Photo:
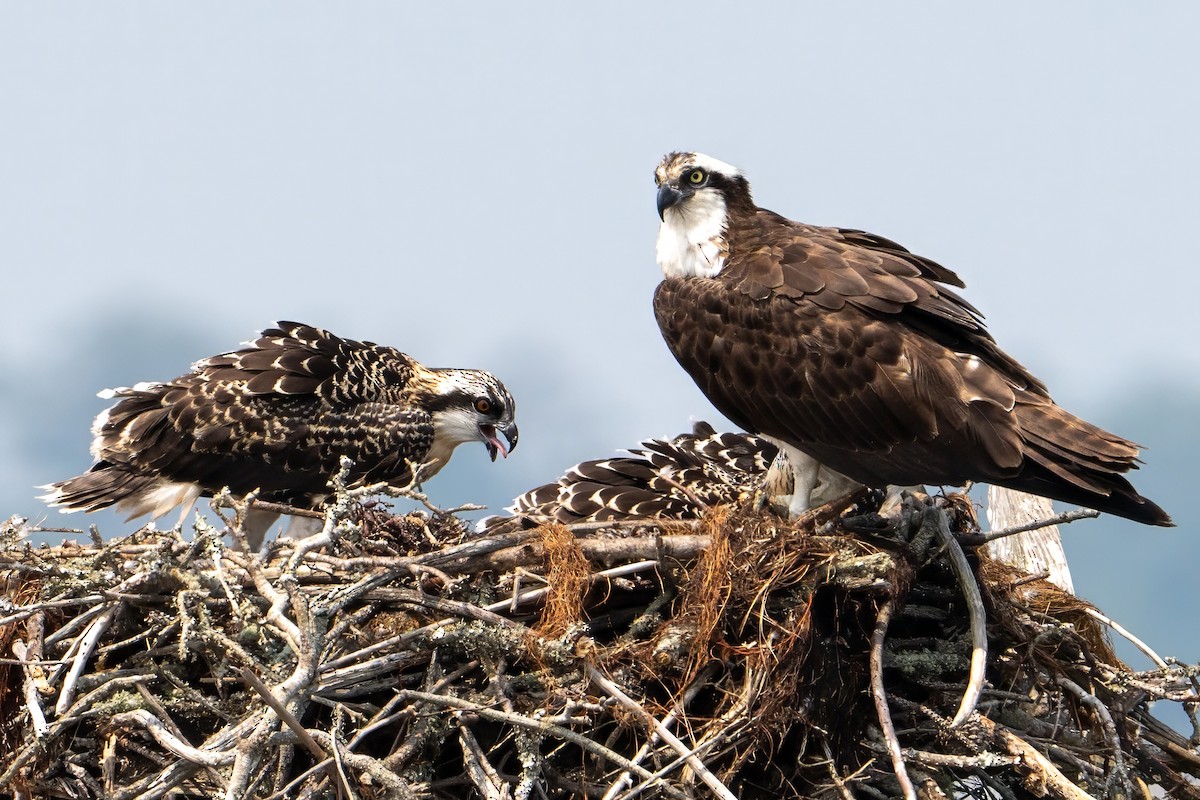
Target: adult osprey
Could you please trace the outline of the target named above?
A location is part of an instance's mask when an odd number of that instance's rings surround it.
[[[121,399],[95,419],[91,452],[97,462],[83,475],[43,487],[50,491],[42,499],[63,509],[91,511],[115,505],[133,517],[149,514],[156,519],[182,504],[185,515],[196,499],[227,487],[238,497],[258,489],[260,499],[313,508],[322,505],[343,455],[354,462],[348,478],[356,486],[382,482],[401,487],[430,478],[446,464],[457,445],[479,440],[494,459],[517,445],[513,398],[498,378],[479,370],[428,368],[394,348],[340,338],[320,329],[292,322],[279,322],[247,347],[197,362],[190,373],[164,383],[147,383],[101,392],[100,397]],[[259,539],[275,515],[260,520],[252,539]]]
[[[670,153],[656,167],[657,201],[661,221],[656,258],[665,276],[654,296],[655,315],[670,350],[719,411],[744,429],[779,441],[791,459],[796,480],[791,512],[804,511],[820,464],[866,485],[961,485],[968,481],[986,482],[1090,507],[1149,524],[1173,525],[1164,510],[1138,494],[1122,474],[1137,466],[1138,446],[1069,414],[1052,401],[1045,386],[995,344],[976,309],[946,286],[964,286],[955,273],[882,237],[861,231],[805,225],[754,205],[747,180],[735,167],[699,153]]]

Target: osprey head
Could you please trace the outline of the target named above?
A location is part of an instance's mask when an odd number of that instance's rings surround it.
[[[457,445],[475,441],[483,441],[492,460],[499,454],[505,456],[517,446],[518,430],[514,420],[515,403],[510,393],[499,379],[484,370],[441,369],[437,372],[436,397],[429,403],[434,425],[434,440],[428,459],[440,466],[448,460],[451,452]],[[503,433],[507,448],[497,435]]]
[[[657,206],[662,223],[657,241],[657,261],[667,277],[712,277],[723,267],[728,251],[725,236],[729,207],[751,203],[747,181],[735,167],[703,154],[674,152],[666,155],[656,169],[655,180],[658,187]]]

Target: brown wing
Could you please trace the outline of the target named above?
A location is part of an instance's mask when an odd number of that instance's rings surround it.
[[[847,304],[877,318],[894,320],[955,352],[979,357],[1017,386],[1046,394],[1045,386],[997,346],[985,327],[981,313],[948,286],[963,287],[956,273],[885,238],[862,231],[812,226],[796,222],[762,209],[754,217],[730,231],[730,248],[746,255],[731,261],[719,277],[734,290],[757,300],[771,295],[806,301],[825,311],[841,311]]]
[[[275,327],[264,330],[258,339],[245,348],[203,360],[194,365],[193,370],[208,381],[238,385],[244,394],[313,395],[332,405],[353,405],[366,402],[406,403],[415,363],[409,356],[395,349],[339,337],[314,327],[292,322],[279,322]]]
[[[569,469],[558,481],[537,487],[515,499],[509,510],[521,524],[533,525],[549,520],[565,523],[624,520],[637,518],[698,519],[706,507],[743,502],[757,490],[777,450],[773,444],[753,435],[716,431],[705,422],[696,422],[692,432],[666,440],[648,440],[628,455],[583,462]],[[479,529],[492,533],[514,523],[514,517],[495,516],[484,519]]]
[[[100,461],[121,464],[215,491],[226,485],[239,494],[261,487],[264,497],[299,502],[324,493],[329,476],[337,471],[340,454],[355,460],[351,479],[407,482],[410,460],[420,461],[433,439],[433,426],[428,412],[410,406],[405,389],[415,369],[411,358],[393,349],[336,337],[321,330],[293,323],[279,323],[247,348],[197,362],[192,373],[163,384],[151,384],[115,392],[121,400],[102,417],[96,431],[95,454]]]
[[[951,363],[902,328],[874,318],[850,304],[834,312],[776,294],[759,301],[740,293],[729,294],[721,280],[669,279],[661,283],[654,300],[661,329],[673,353],[717,408],[743,429],[785,440],[852,478],[868,484],[936,482],[954,483],[951,475],[904,480],[890,469],[919,469],[909,456],[901,461],[897,448],[933,441],[940,431],[963,427],[970,411],[961,398],[967,388]],[[1015,435],[999,425],[984,428],[990,437],[982,443],[1012,467],[1021,461]],[[999,402],[1012,403],[1012,390],[1001,384]]]
[[[806,226],[763,211],[729,231],[730,251],[736,254],[715,279],[667,279],[654,297],[659,324],[673,352],[718,408],[742,427],[786,440],[863,483],[961,482],[967,478],[983,479],[974,465],[946,457],[946,441],[979,451],[992,474],[1014,471],[1022,463],[1021,440],[1009,416],[1018,390],[1044,394],[1044,387],[994,344],[977,310],[943,284],[960,282],[952,272],[885,239],[861,232]],[[921,446],[940,439],[936,449]]]

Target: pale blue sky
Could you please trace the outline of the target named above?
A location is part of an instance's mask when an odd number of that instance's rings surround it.
[[[649,308],[656,281],[653,167],[668,149],[698,149],[743,168],[761,205],[808,222],[866,228],[956,269],[1002,345],[1044,379],[1062,405],[1152,447],[1136,483],[1185,525],[1169,533],[1119,521],[1069,528],[1067,541],[1080,591],[1130,626],[1155,624],[1165,602],[1154,589],[1171,585],[1195,608],[1200,541],[1192,508],[1194,413],[1200,401],[1195,234],[1199,210],[1200,6],[1190,3],[964,3],[607,4],[595,15],[576,4],[224,3],[7,3],[0,5],[0,251],[5,278],[0,416],[1,513],[40,514],[30,486],[86,469],[89,419],[105,405],[91,395],[103,387],[175,376],[200,357],[231,348],[274,320],[287,317],[399,347],[429,364],[487,368],[506,381],[517,399],[522,444],[506,463],[489,464],[482,447],[465,448],[427,489],[444,506],[477,500],[496,506],[577,461],[688,428],[690,418],[718,418],[663,346]],[[1161,650],[1200,659],[1194,636],[1172,640],[1164,626]],[[88,522],[51,513],[48,524]]]

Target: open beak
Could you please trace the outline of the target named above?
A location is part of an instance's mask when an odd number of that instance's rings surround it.
[[[503,455],[506,459],[509,452],[515,449],[518,439],[518,429],[515,423],[511,423],[507,426],[499,428],[499,433],[503,434],[508,443],[507,448],[497,436],[497,427],[489,424],[481,425],[480,430],[492,461],[496,460],[498,454]]]
[[[684,196],[680,190],[668,184],[664,184],[659,187],[657,195],[657,207],[660,218],[665,221],[664,214],[667,209],[677,204]]]

